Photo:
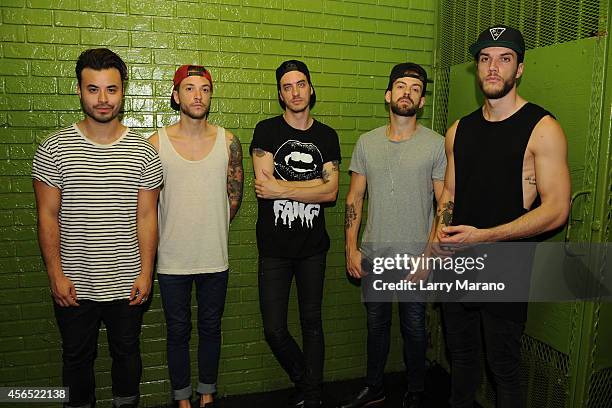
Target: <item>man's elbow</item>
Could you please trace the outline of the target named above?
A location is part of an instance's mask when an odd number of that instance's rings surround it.
[[[338,192],[338,188],[336,187],[331,191],[326,194],[325,194],[323,203],[324,202],[335,202],[337,199]]]

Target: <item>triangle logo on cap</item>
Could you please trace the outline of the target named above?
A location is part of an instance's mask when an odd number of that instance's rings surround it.
[[[497,40],[503,33],[503,32],[507,29],[503,27],[499,27],[495,28],[490,28],[489,30],[493,39],[493,40]]]

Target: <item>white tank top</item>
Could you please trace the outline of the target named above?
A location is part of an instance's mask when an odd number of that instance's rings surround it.
[[[194,274],[218,272],[228,270],[229,200],[227,194],[227,179],[228,155],[224,128],[218,127],[215,143],[205,158],[196,161],[186,160],[175,150],[168,137],[165,128],[159,129],[159,155],[163,164],[164,184],[160,192],[159,207],[159,246],[157,258],[157,272],[161,274]]]

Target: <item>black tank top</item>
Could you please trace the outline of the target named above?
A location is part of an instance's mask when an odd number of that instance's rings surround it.
[[[519,217],[540,204],[539,195],[529,209],[524,209],[522,184],[523,164],[526,148],[533,129],[544,116],[551,115],[548,111],[532,103],[527,103],[510,117],[500,122],[490,122],[485,119],[480,108],[460,120],[456,132],[454,143],[455,185],[455,200],[452,225],[470,225],[480,228],[488,228],[507,223]],[[484,308],[490,313],[521,323],[527,319],[527,303],[465,303],[466,308]],[[531,237],[526,240],[537,241],[539,237]]]
[[[541,107],[531,103],[527,103],[507,119],[497,122],[490,122],[485,119],[480,108],[459,121],[454,142],[455,182],[455,204],[453,214],[453,225],[470,225],[480,228],[489,228],[509,222],[521,216],[529,210],[523,207],[522,175],[525,152],[531,133],[538,122],[546,115],[552,115]],[[539,196],[531,207],[539,206]]]

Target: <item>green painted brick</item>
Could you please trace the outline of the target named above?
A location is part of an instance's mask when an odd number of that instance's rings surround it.
[[[262,23],[267,24],[277,24],[283,26],[304,26],[304,17],[302,13],[295,11],[289,11],[272,9],[268,9],[265,13],[262,14]]]
[[[322,42],[323,38],[329,32],[311,28],[302,28],[290,27],[283,30],[283,39],[288,40],[308,42]]]
[[[311,0],[306,2],[299,0],[284,0],[283,5],[285,10],[295,10],[307,12],[324,12],[323,1],[321,0]]]
[[[199,44],[202,37],[198,35],[176,34],[175,37],[176,48],[182,50],[186,49],[187,50],[195,50],[199,49]]]
[[[242,37],[247,37],[273,39],[281,39],[283,35],[283,31],[281,27],[277,26],[271,26],[256,24],[244,24],[242,32]]]
[[[393,44],[397,44],[398,39],[390,35],[382,34],[362,33],[358,33],[358,39],[359,37],[358,44],[361,46],[377,47],[386,48],[391,48]]]
[[[10,159],[31,159],[33,156],[36,148],[32,145],[9,145],[10,151]]]
[[[434,34],[434,26],[430,24],[414,24],[410,26],[409,31],[410,35],[416,37],[431,38]]]
[[[30,378],[26,376],[26,371],[25,367],[0,367],[0,378],[4,378],[9,379],[14,382],[17,381],[23,381]]]
[[[64,77],[75,76],[75,64],[73,61],[67,62],[50,62],[32,61],[31,66],[32,76]],[[37,82],[39,79],[32,79],[32,81]]]
[[[35,226],[37,221],[36,210],[24,209],[22,210],[17,210],[13,211],[14,217],[14,224],[17,226]],[[23,178],[23,183],[22,190],[27,190],[27,192],[33,193],[33,189],[31,179],[27,178]],[[39,257],[35,257],[29,258],[23,257],[19,260],[22,261],[35,262],[32,264],[39,268],[41,266]],[[12,190],[18,189],[15,185],[22,182],[22,180],[12,183]],[[34,198],[32,195],[32,199]]]
[[[393,9],[389,7],[379,6],[377,5],[361,4],[358,6],[359,12],[359,16],[369,18],[383,20],[391,20],[393,15]]]
[[[32,8],[53,9],[74,10],[78,9],[78,4],[79,0],[27,0],[28,7]]]
[[[58,117],[58,127],[65,127],[73,124],[77,122],[83,118],[83,116],[81,112],[77,112],[79,113],[68,113],[60,114]]]
[[[10,25],[4,24],[0,26],[0,41],[5,42],[24,42],[26,37],[25,34],[25,27],[18,25]]]
[[[263,45],[261,41],[257,39],[253,39],[233,38],[221,38],[220,43],[220,50],[223,52],[231,52],[254,53],[258,54],[261,53],[263,49]],[[239,67],[239,60],[238,62],[237,62]]]
[[[424,23],[435,24],[435,12],[432,10],[420,10],[412,9],[408,10],[404,9],[397,9],[397,8],[393,10],[393,20],[400,21],[415,23]]]
[[[207,35],[216,35],[224,37],[240,37],[242,33],[242,24],[235,22],[220,21],[206,20],[202,20],[201,25],[200,32]]]
[[[27,110],[31,109],[32,103],[32,97],[29,95],[20,95],[11,94],[7,95],[0,95],[0,110],[10,111]]]
[[[76,61],[81,53],[89,47],[79,45],[66,45],[58,47],[57,54],[57,59],[61,61],[71,61],[73,68],[71,75],[74,75],[74,68],[76,64]]]
[[[25,5],[25,0],[4,0],[2,4],[6,7],[24,7]]]
[[[14,251],[16,255],[23,256],[30,256],[39,255],[40,251],[39,250],[38,241],[20,241],[13,243]]]
[[[85,12],[63,11],[54,11],[54,23],[56,26],[75,27],[98,28],[104,28],[105,16],[97,14]]]
[[[136,32],[131,34],[131,42],[132,46],[136,47],[159,48],[172,48],[174,44],[174,37],[172,34],[164,33],[144,33]]]
[[[140,14],[146,15],[169,16],[173,15],[176,2],[163,0],[149,0],[145,1],[137,0],[129,0],[129,14],[137,15]]]
[[[383,22],[379,21],[377,23],[377,32],[386,34],[390,34],[404,36],[408,35],[408,24],[403,22],[397,22],[387,21]]]
[[[324,12],[327,14],[334,14],[344,16],[358,16],[359,12],[358,7],[354,4],[341,1],[334,1],[328,0],[324,2]]]
[[[352,17],[343,17],[341,21],[341,26],[343,30],[369,32],[373,33],[377,31],[377,21],[372,19]],[[387,21],[383,23],[388,23]]]
[[[56,115],[52,113],[17,112],[13,112],[8,114],[8,121],[11,126],[24,127],[55,127],[57,123],[57,119]]]
[[[103,12],[114,13],[127,13],[127,0],[80,0],[79,5],[79,9],[85,11]]]
[[[3,59],[0,64],[0,75],[4,75],[21,76],[28,74],[28,61],[18,60],[17,61],[11,60]]]
[[[282,8],[283,2],[282,4],[282,0],[243,0],[243,3],[245,6],[260,7],[268,9],[278,9]]]
[[[0,211],[0,226],[9,226],[13,225],[13,218],[12,211]]]
[[[79,37],[79,30],[75,28],[60,28],[54,27],[28,26],[27,29],[27,38],[29,42],[38,43],[68,44],[77,44]]]
[[[120,15],[110,14],[105,16],[106,27],[110,29],[124,30],[137,31],[150,31],[152,28],[152,17],[148,16],[142,16]]]
[[[0,142],[5,143],[31,143],[35,140],[31,130],[18,129],[10,128],[0,128]]]
[[[9,78],[6,82],[6,91],[10,93],[40,94],[46,94],[55,93],[57,88],[55,78],[39,78],[35,79],[29,78],[20,78],[17,77],[13,78]]]
[[[3,23],[8,24],[37,25],[52,25],[53,21],[52,16],[52,11],[39,9],[26,9],[6,8],[2,10],[2,17]]]
[[[359,35],[355,32],[333,31],[324,31],[324,42],[329,43],[341,44],[350,45],[354,45],[358,43],[359,39]]]
[[[257,23],[261,22],[262,14],[265,14],[266,10],[262,12],[262,10],[258,8],[241,7],[239,8],[228,5],[220,5],[218,19],[228,21],[235,21]]]
[[[435,10],[435,4],[429,0],[410,0],[410,8],[425,10],[429,10],[431,11]]]
[[[33,106],[35,110],[57,111],[76,110],[80,109],[80,105],[78,97],[75,95],[50,95],[44,98],[36,99],[33,102]]]
[[[153,20],[153,31],[158,32],[163,32],[193,34],[198,34],[200,31],[200,21],[197,19],[191,19],[185,18],[181,19],[180,24],[177,24],[176,18],[156,17]]]
[[[92,45],[109,47],[111,48],[115,46],[126,46],[129,44],[128,33],[124,31],[112,30],[96,30],[84,29],[80,31],[80,43],[86,45]]]
[[[124,59],[126,63],[142,63],[144,64],[153,62],[153,54],[152,50],[145,48],[128,48],[130,49],[120,51],[120,56]]]

